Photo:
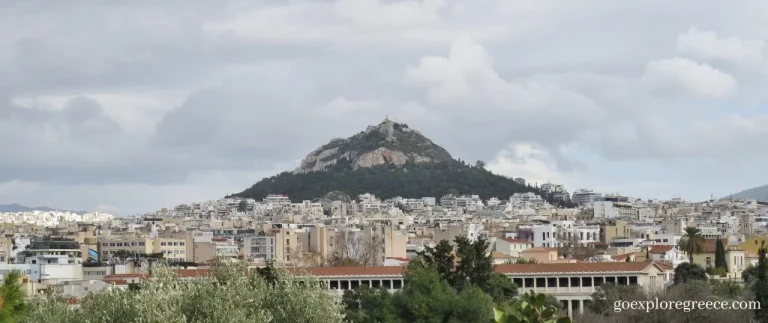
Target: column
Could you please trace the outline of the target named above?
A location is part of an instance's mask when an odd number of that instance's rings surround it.
[[[572,304],[573,306],[573,300],[567,300],[567,310],[568,316],[572,318],[573,316],[573,309]],[[570,284],[569,285],[570,287]]]
[[[585,300],[581,299],[579,301],[579,314],[583,314],[584,305],[584,301]]]

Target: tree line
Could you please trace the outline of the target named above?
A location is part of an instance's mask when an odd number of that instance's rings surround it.
[[[349,160],[341,159],[327,171],[318,171],[306,173],[285,172],[262,180],[242,192],[230,196],[260,200],[271,194],[284,194],[297,201],[318,199],[329,192],[338,191],[354,196],[365,193],[370,193],[384,199],[400,196],[407,197],[441,197],[447,195],[471,194],[478,195],[483,199],[494,197],[504,199],[516,193],[533,192],[539,194],[538,189],[529,185],[523,185],[510,178],[494,174],[484,168],[482,163],[471,165],[461,161],[453,163],[434,162],[426,163],[411,163],[399,166],[386,164],[372,167],[353,169]],[[562,204],[546,194],[542,197],[549,202],[558,205]]]

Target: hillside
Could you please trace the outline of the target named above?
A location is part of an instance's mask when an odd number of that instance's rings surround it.
[[[521,185],[509,178],[491,173],[483,168],[456,160],[444,149],[406,125],[386,120],[377,126],[371,126],[365,131],[346,139],[334,139],[309,154],[293,172],[285,172],[262,180],[245,190],[232,196],[252,198],[260,200],[270,194],[285,194],[295,201],[318,199],[331,191],[341,191],[353,197],[363,193],[371,193],[383,199],[399,196],[416,198],[425,197],[440,197],[450,193],[457,194],[478,194],[485,200],[491,197],[506,198],[515,193],[533,191],[531,187]]]
[[[726,198],[741,199],[755,199],[759,201],[768,201],[768,184],[763,186],[757,187],[745,190]]]
[[[303,173],[326,170],[342,159],[348,161],[353,169],[389,164],[400,166],[409,163],[442,163],[451,164],[455,162],[451,155],[443,148],[437,145],[417,131],[410,128],[405,124],[397,123],[387,119],[376,126],[369,126],[366,130],[346,139],[337,138],[311,152],[302,161],[294,173]]]

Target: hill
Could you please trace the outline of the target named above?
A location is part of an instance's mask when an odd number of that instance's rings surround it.
[[[532,187],[522,185],[509,178],[495,174],[478,165],[471,165],[453,158],[447,151],[407,125],[386,120],[377,126],[369,126],[366,130],[346,139],[334,139],[307,155],[296,170],[279,174],[262,180],[245,190],[232,196],[252,198],[259,200],[270,194],[285,194],[295,201],[318,199],[333,191],[343,192],[353,197],[363,193],[371,193],[383,199],[399,196],[406,197],[439,197],[449,194],[478,194],[484,199],[495,197],[504,199],[515,193],[534,191]]]
[[[763,186],[757,187],[745,190],[725,198],[742,199],[755,199],[759,201],[768,201],[768,184]]]

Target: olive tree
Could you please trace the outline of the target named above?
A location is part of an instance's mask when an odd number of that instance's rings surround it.
[[[265,281],[257,271],[249,272],[244,264],[228,264],[221,262],[213,266],[209,275],[191,280],[183,280],[177,277],[176,272],[165,266],[156,266],[152,278],[139,284],[139,288],[131,290],[114,289],[90,294],[81,299],[79,308],[71,308],[52,299],[37,299],[32,302],[30,313],[23,322],[82,322],[86,323],[107,322],[121,323],[136,322],[197,322],[201,323],[214,322],[228,323],[245,322],[342,322],[343,316],[340,296],[323,288],[317,280],[291,275],[278,268],[274,273],[278,279],[272,283]]]

